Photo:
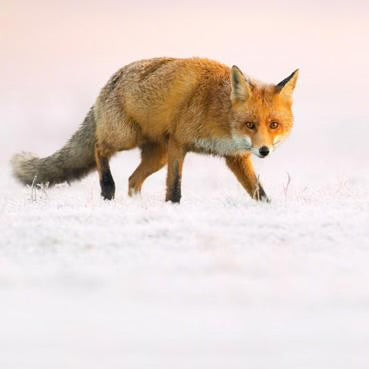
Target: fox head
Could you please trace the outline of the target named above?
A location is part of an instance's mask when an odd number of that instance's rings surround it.
[[[233,66],[231,72],[231,100],[232,106],[231,110],[232,118],[231,128],[233,137],[248,143],[251,152],[260,157],[265,157],[271,152],[287,137],[291,130],[293,124],[292,101],[292,96],[298,77],[298,69],[289,76],[276,85],[265,85],[249,81],[243,74],[238,67]]]

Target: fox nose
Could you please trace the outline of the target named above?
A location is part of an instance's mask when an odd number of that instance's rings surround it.
[[[266,146],[262,146],[259,150],[260,155],[263,157],[267,156],[269,153],[269,148]]]

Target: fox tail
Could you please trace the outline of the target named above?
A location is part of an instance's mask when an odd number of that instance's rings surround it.
[[[96,126],[94,115],[94,108],[92,107],[86,117],[78,131],[72,136],[65,146],[50,156],[43,158],[39,158],[30,153],[21,153],[14,155],[11,161],[14,176],[22,183],[26,185],[37,184],[47,184],[51,186],[59,183],[68,182],[81,179],[96,168],[95,158]]]

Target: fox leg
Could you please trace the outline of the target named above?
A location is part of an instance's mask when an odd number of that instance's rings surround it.
[[[107,155],[99,146],[100,145],[96,144],[95,149],[95,157],[97,168],[99,175],[101,190],[101,196],[106,200],[110,200],[114,198],[115,192],[115,185],[110,169],[109,163],[109,159],[111,155]]]
[[[181,198],[181,184],[182,170],[184,159],[186,152],[185,148],[177,142],[174,138],[170,138],[168,145],[168,167],[167,180],[166,201],[170,201],[174,203],[179,203]]]
[[[246,190],[253,199],[258,200],[270,202],[256,175],[252,164],[251,155],[246,155],[244,156],[230,156],[226,157],[226,164],[235,175],[238,180],[241,184]]]
[[[129,196],[136,194],[141,192],[141,188],[143,183],[147,177],[159,170],[167,163],[167,148],[166,144],[162,143],[157,143],[149,142],[142,145],[141,150],[141,162],[134,172],[129,178],[129,188],[128,192]]]

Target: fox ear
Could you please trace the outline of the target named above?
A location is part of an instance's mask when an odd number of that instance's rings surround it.
[[[287,97],[291,98],[293,92],[296,85],[299,73],[298,69],[293,72],[293,73],[283,80],[276,85],[276,89],[278,93],[285,95]]]
[[[249,83],[241,71],[238,67],[234,65],[232,68],[231,73],[231,84],[232,88],[231,93],[231,99],[232,103],[239,101],[245,101],[250,97],[251,93],[251,87]]]

